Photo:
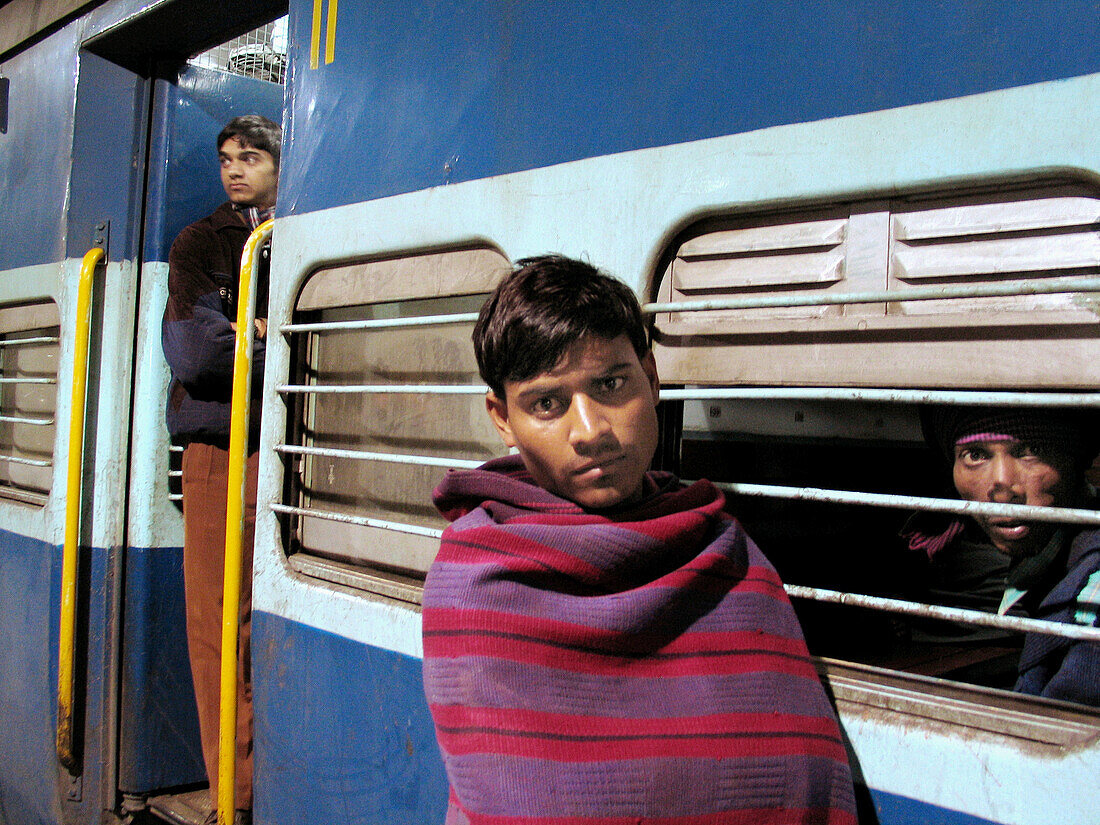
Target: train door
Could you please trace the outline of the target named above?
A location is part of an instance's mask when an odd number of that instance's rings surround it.
[[[204,784],[184,629],[180,508],[170,487],[169,446],[163,412],[168,373],[160,348],[160,322],[167,286],[167,254],[173,237],[184,225],[209,213],[223,200],[213,143],[220,128],[235,114],[258,112],[280,122],[283,90],[279,84],[187,64],[186,57],[279,14],[278,4],[254,3],[247,10],[208,15],[210,3],[167,3],[133,19],[111,4],[81,20],[69,226],[70,246],[91,233],[106,249],[106,272],[95,280],[86,446],[83,471],[83,522],[76,661],[76,764],[60,770],[61,822],[98,822],[107,810],[118,815],[143,809],[151,796]],[[62,370],[66,365],[68,305],[61,302]],[[228,55],[226,62],[256,62],[248,50]],[[182,23],[196,19],[208,20],[204,29]],[[60,390],[57,420],[64,420]]]
[[[160,345],[160,322],[167,294],[169,248],[181,228],[213,211],[225,199],[216,167],[215,138],[225,123],[238,114],[257,113],[281,121],[282,87],[278,83],[190,64],[178,72],[170,70],[154,80],[152,124],[136,358],[126,572],[123,643],[126,666],[121,673],[122,709],[120,724],[119,788],[138,802],[150,795],[205,780],[185,637],[182,565],[182,500],[178,482],[181,447],[170,445],[163,421],[169,374]]]

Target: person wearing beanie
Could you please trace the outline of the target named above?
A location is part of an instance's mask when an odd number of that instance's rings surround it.
[[[921,513],[911,518],[902,534],[911,549],[927,559],[934,585],[931,589],[944,603],[1053,621],[1096,626],[1100,588],[1100,530],[1006,516],[947,517]],[[1066,508],[1093,508],[1096,500],[1085,475],[1100,447],[1098,429],[1092,416],[1076,410],[1005,409],[986,407],[926,407],[920,415],[927,440],[939,449],[951,468],[951,481],[959,497],[968,501]],[[1100,707],[1100,644],[1034,632],[1026,634],[1016,671],[1015,691]]]

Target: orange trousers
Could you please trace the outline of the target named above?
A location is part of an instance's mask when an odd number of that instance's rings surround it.
[[[202,750],[209,779],[212,805],[217,803],[220,699],[220,663],[228,457],[228,451],[207,444],[191,443],[183,453],[182,478],[184,521],[184,569],[187,639],[199,719]],[[258,453],[253,452],[247,460],[239,620],[235,808],[249,810],[252,806],[252,770],[253,724],[250,651],[252,571]]]

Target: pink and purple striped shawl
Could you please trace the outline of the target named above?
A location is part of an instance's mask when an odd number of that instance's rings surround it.
[[[624,512],[590,513],[533,485],[517,457],[506,457],[475,470],[450,472],[434,494],[436,505],[451,520],[425,585],[423,618],[425,688],[451,787],[447,825],[563,825],[855,823],[852,777],[836,719],[808,656],[802,633],[776,572],[724,507],[724,496],[706,481],[684,488],[669,474],[649,473],[646,499]]]

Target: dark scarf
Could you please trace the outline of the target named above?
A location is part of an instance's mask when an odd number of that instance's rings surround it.
[[[426,580],[423,617],[425,687],[452,788],[447,823],[588,825],[638,823],[709,825],[734,823],[855,823],[852,782],[838,724],[809,658],[796,617],[775,571],[736,522],[724,512],[724,497],[706,481],[684,488],[669,474],[650,473],[647,499],[626,510],[591,513],[534,485],[517,457],[506,457],[475,470],[450,472],[434,494],[436,505],[453,523],[444,533],[440,553]]]
[[[266,209],[261,209],[255,206],[233,204],[233,209],[241,214],[242,218],[252,231],[259,227],[264,222],[274,217],[275,207],[273,206]]]

